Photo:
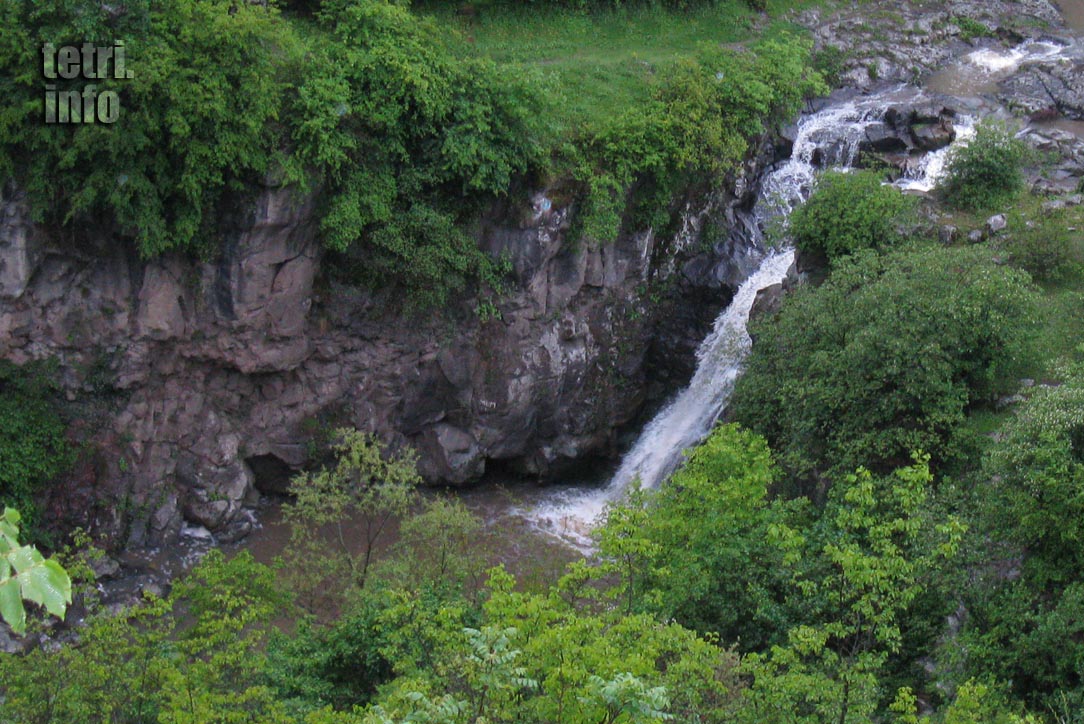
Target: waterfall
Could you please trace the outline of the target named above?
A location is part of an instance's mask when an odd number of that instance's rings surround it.
[[[567,489],[550,494],[544,502],[523,513],[535,525],[586,551],[591,549],[590,531],[610,502],[619,499],[637,477],[644,488],[654,488],[679,466],[686,450],[704,440],[725,408],[752,343],[745,327],[758,290],[782,281],[795,258],[791,249],[763,253],[760,265],[740,286],[731,303],[716,320],[713,330],[697,349],[697,367],[690,385],[670,401],[643,430],[607,486],[593,490]],[[925,99],[921,90],[911,86],[901,86],[834,104],[800,118],[790,159],[777,165],[762,180],[760,197],[752,213],[760,232],[783,219],[810,194],[819,167],[850,168],[869,124],[882,120],[885,110],[896,103],[911,103]],[[945,151],[928,154],[898,186],[902,188],[932,188],[944,166]],[[961,119],[960,139],[969,137],[973,126],[970,119]],[[765,247],[761,237],[757,246]]]

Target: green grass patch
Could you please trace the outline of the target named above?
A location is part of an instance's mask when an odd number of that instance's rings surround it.
[[[760,37],[768,37],[796,26],[784,20],[789,10],[823,3],[823,0],[771,0],[766,16],[751,10],[744,2],[732,0],[687,11],[678,11],[645,5],[593,12],[551,8],[547,9],[487,7],[471,18],[462,17],[446,4],[421,5],[417,12],[435,17],[442,25],[453,27],[461,34],[462,52],[488,57],[500,65],[516,66],[541,73],[549,80],[552,118],[565,134],[579,135],[586,129],[597,128],[616,115],[649,100],[654,84],[672,63],[694,56],[701,47],[737,43]]]

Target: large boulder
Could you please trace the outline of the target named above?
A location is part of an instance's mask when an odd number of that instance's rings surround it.
[[[1003,103],[1028,115],[1037,115],[1052,113],[1076,120],[1084,120],[1084,59],[1042,61],[1033,63],[999,84],[999,98]]]

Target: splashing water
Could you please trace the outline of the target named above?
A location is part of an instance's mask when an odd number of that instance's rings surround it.
[[[740,287],[729,306],[716,320],[713,330],[697,349],[698,365],[691,383],[647,425],[608,486],[590,492],[569,492],[536,508],[531,515],[535,521],[582,547],[589,546],[588,532],[609,502],[619,497],[637,476],[645,487],[654,487],[680,464],[685,449],[699,443],[710,431],[721,413],[738,377],[741,365],[752,344],[745,325],[757,293],[761,288],[780,282],[793,262],[793,252],[789,250],[766,257],[758,269]]]
[[[752,343],[745,327],[758,290],[783,281],[794,259],[793,250],[785,249],[765,255],[758,268],[742,283],[730,304],[716,320],[713,330],[697,350],[697,367],[690,385],[666,405],[644,429],[607,486],[590,490],[570,488],[554,493],[528,511],[517,511],[542,530],[557,536],[587,553],[592,550],[590,532],[612,502],[620,499],[637,477],[645,489],[657,486],[681,464],[685,450],[703,441],[725,409]],[[763,178],[760,197],[752,213],[760,230],[786,218],[810,193],[819,167],[849,168],[854,162],[868,125],[882,120],[886,109],[895,104],[926,100],[922,91],[911,86],[903,86],[836,104],[803,117],[798,124],[791,156]],[[896,183],[901,189],[930,190],[943,172],[948,148],[918,158],[905,178]],[[972,119],[963,116],[956,121],[957,141],[965,142],[975,133]]]
[[[917,161],[915,165],[907,169],[903,177],[896,181],[895,185],[902,190],[908,191],[929,192],[935,187],[944,175],[951,148],[952,149],[966,146],[975,133],[975,118],[968,116],[959,116],[955,121],[956,138],[952,144],[936,151],[928,153]]]
[[[1061,56],[1068,46],[1042,41],[1028,41],[1019,46],[1006,50],[986,48],[975,51],[965,56],[966,61],[988,73],[1005,75],[1019,67],[1024,61],[1050,60]]]

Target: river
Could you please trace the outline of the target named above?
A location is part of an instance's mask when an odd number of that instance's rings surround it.
[[[486,524],[482,544],[493,562],[502,562],[514,569],[557,568],[578,554],[591,552],[590,532],[610,502],[620,499],[635,478],[648,488],[658,485],[680,464],[684,451],[702,440],[722,414],[751,344],[745,327],[758,289],[780,282],[790,269],[794,255],[788,247],[769,249],[762,239],[759,245],[760,265],[743,283],[698,350],[696,370],[690,384],[671,399],[643,429],[633,446],[609,474],[593,472],[543,487],[519,481],[490,480],[458,495]],[[1030,60],[1056,58],[1068,49],[1057,42],[1030,41],[1014,48],[981,48],[964,54],[929,78],[924,87],[894,86],[871,94],[839,99],[800,119],[791,158],[772,169],[762,178],[760,200],[753,211],[754,226],[762,230],[775,224],[808,195],[817,172],[824,166],[846,169],[854,162],[858,146],[870,124],[882,121],[885,110],[892,105],[920,103],[935,95],[958,98],[961,111],[955,122],[958,144],[968,142],[978,116],[996,110],[991,98],[1001,80]],[[261,527],[242,544],[260,559],[268,562],[286,546],[289,534],[275,506],[270,506],[261,517]],[[902,191],[923,192],[932,189],[943,172],[948,148],[916,160],[896,184]],[[1084,0],[1059,0],[1068,25],[1084,34]],[[1084,138],[1084,122],[1061,119],[1035,125],[1056,127]]]

